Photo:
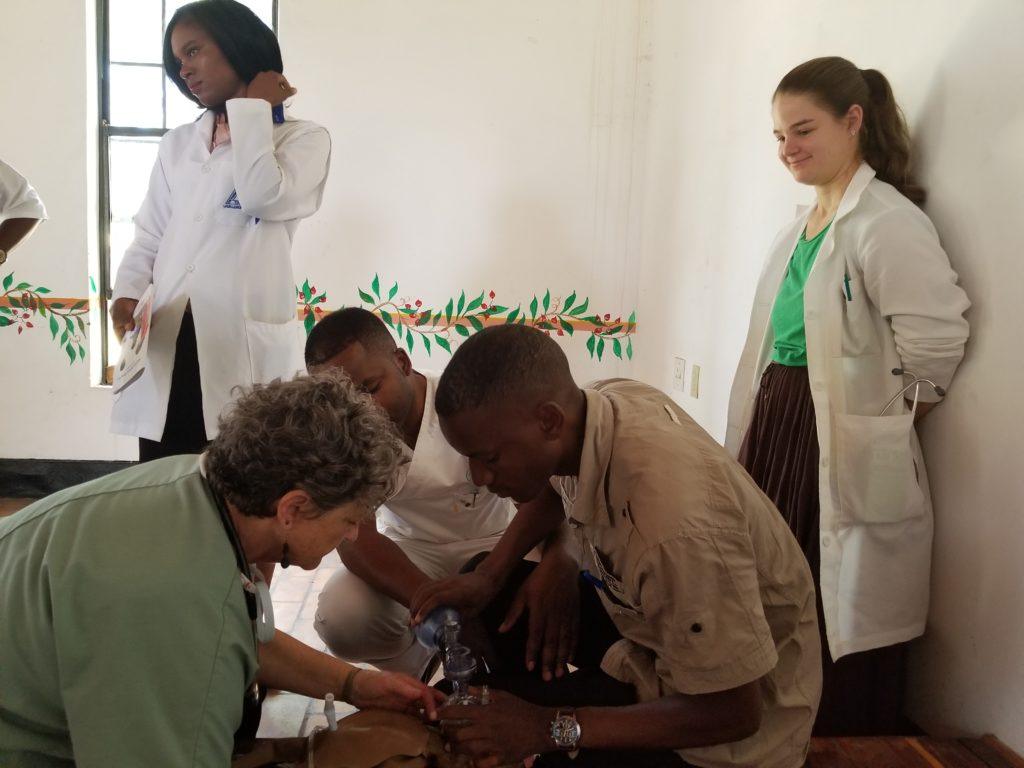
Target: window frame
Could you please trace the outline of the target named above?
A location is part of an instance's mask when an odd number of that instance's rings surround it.
[[[172,128],[147,128],[132,126],[115,126],[110,123],[110,81],[111,65],[159,68],[161,73],[161,107],[165,124],[167,117],[167,89],[169,82],[160,63],[110,61],[110,0],[97,0],[96,10],[97,28],[98,129],[97,177],[98,189],[98,248],[99,268],[98,303],[101,385],[112,385],[112,362],[109,358],[109,303],[112,296],[112,284],[110,243],[111,239],[110,142],[111,138],[160,138]],[[271,0],[272,31],[277,35],[279,27],[279,0]],[[167,0],[160,0],[162,31],[167,18]]]

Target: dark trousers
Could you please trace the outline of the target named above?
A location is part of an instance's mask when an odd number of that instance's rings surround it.
[[[204,421],[198,356],[194,323],[191,311],[187,310],[184,314],[177,339],[165,427],[161,440],[157,441],[139,438],[139,461],[144,462],[175,455],[201,453],[208,444]]]
[[[516,568],[505,587],[480,616],[484,632],[493,652],[487,657],[492,671],[479,680],[494,688],[507,691],[532,703],[547,707],[622,706],[637,703],[634,686],[616,680],[600,670],[600,663],[606,652],[621,636],[602,604],[593,586],[581,578],[579,582],[580,596],[580,636],[573,662],[576,671],[548,682],[542,680],[539,662],[532,673],[525,668],[525,656],[528,633],[528,618],[526,614],[506,633],[498,632],[517,590],[537,565],[524,560]],[[582,749],[574,760],[565,753],[552,752],[536,761],[537,768],[569,767],[582,768],[685,768],[689,765],[674,752],[667,750],[594,750]]]

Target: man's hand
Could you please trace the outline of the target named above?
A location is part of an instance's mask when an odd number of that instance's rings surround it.
[[[550,734],[550,726],[555,716],[555,710],[539,707],[501,691],[492,691],[487,705],[454,705],[443,708],[439,713],[444,734],[455,750],[472,758],[475,768],[491,768],[520,762],[536,754],[553,751],[555,746]],[[479,690],[471,689],[473,693],[479,694]]]
[[[430,720],[437,720],[437,708],[446,698],[442,692],[429,687],[408,675],[367,670],[348,673],[357,675],[352,684],[351,704],[361,709],[374,708],[394,710],[406,712],[415,711],[422,707]]]
[[[479,613],[494,597],[500,589],[500,584],[486,572],[479,570],[454,576],[424,584],[416,590],[410,603],[411,625],[418,625],[435,607],[448,606],[455,608],[465,617],[470,617]]]
[[[294,95],[298,92],[281,73],[270,71],[265,71],[259,73],[246,87],[246,98],[260,98],[265,100],[273,107],[281,104],[288,98]]]
[[[520,587],[499,630],[505,632],[512,628],[526,609],[528,613],[529,626],[525,660],[527,669],[533,671],[540,650],[542,675],[545,681],[565,675],[567,662],[571,661],[577,645],[580,616],[580,602],[578,582],[579,569],[576,560],[556,547],[546,551],[541,562]]]
[[[119,342],[122,340],[125,333],[135,328],[134,312],[138,304],[138,300],[122,297],[113,302],[110,308],[110,314],[116,337]]]

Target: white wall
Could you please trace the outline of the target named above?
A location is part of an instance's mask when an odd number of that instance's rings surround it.
[[[541,293],[590,295],[592,307],[617,314],[640,310],[635,363],[591,362],[580,339],[564,340],[578,376],[633,375],[668,389],[674,354],[704,367],[701,398],[678,398],[715,436],[724,433],[726,399],[761,258],[774,233],[809,195],[791,182],[774,157],[768,99],[781,74],[811,56],[838,53],[889,74],[917,138],[931,214],[974,305],[970,317],[975,338],[947,403],[928,417],[923,434],[935,496],[937,524],[933,606],[928,635],[914,648],[912,711],[930,729],[969,733],[991,731],[1024,753],[1024,624],[1021,589],[1024,580],[1024,484],[1019,473],[1022,369],[1015,310],[1023,276],[1015,248],[1024,163],[1021,30],[1024,8],[1017,0],[867,0],[857,3],[731,0],[708,4],[663,0],[498,1],[281,0],[281,34],[288,74],[301,90],[293,111],[330,126],[335,154],[323,210],[299,230],[295,273],[329,292],[328,306],[354,303],[375,273],[400,284],[400,295],[436,303],[458,290],[495,288],[502,304]],[[92,205],[91,0],[6,1],[0,35],[0,96],[20,117],[0,122],[0,152],[34,180],[53,218],[12,260],[16,272],[63,295],[86,295],[88,258],[95,248]],[[0,332],[4,376],[0,457],[133,458],[134,442],[106,435],[107,391],[91,388],[84,366],[69,366],[44,332],[31,338]],[[447,357],[416,353],[417,365],[437,367]]]
[[[973,339],[947,402],[924,422],[923,438],[935,502],[936,532],[932,607],[927,636],[913,648],[910,712],[934,732],[993,733],[1024,753],[1024,534],[1024,483],[1021,472],[1024,370],[1020,348],[1019,294],[1024,280],[1017,229],[1022,207],[1021,179],[1024,175],[1024,96],[1017,85],[1024,75],[1024,51],[1018,42],[1024,25],[1024,5],[1016,0],[912,0],[839,3],[822,0],[765,4],[749,0],[702,4],[660,0],[651,7],[653,61],[643,225],[640,316],[644,319],[636,376],[669,388],[674,354],[705,366],[701,398],[677,397],[717,437],[723,437],[729,385],[746,331],[747,313],[764,253],[774,234],[811,195],[793,183],[775,158],[768,99],[781,76],[792,66],[814,56],[838,54],[887,73],[911,124],[930,201],[927,207],[974,306],[970,313]]]

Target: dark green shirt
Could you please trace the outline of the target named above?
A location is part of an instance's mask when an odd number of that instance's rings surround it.
[[[771,312],[771,321],[774,337],[774,349],[771,360],[786,366],[807,366],[807,356],[804,313],[804,287],[821,245],[832,222],[810,240],[806,240],[806,230],[802,233],[791,258]]]

